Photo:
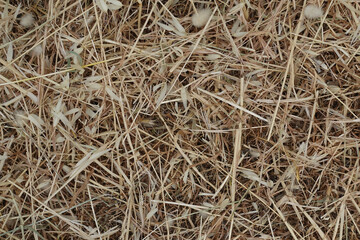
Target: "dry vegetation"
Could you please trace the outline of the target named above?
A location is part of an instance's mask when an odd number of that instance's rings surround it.
[[[360,239],[360,118],[360,3],[356,0],[327,1],[273,0],[176,1],[172,0],[121,0],[123,6],[103,11],[117,1],[89,0],[1,0],[0,91],[0,239],[297,239]],[[314,4],[305,14],[307,4]]]

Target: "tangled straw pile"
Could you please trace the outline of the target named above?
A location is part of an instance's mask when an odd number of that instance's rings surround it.
[[[360,239],[360,175],[359,171],[360,141],[360,37],[360,5],[355,1],[328,1],[315,10],[322,16],[312,17],[303,11],[308,4],[300,1],[211,1],[205,6],[204,1],[112,0],[80,1],[72,0],[52,1],[16,1],[1,1],[0,140],[0,239]],[[194,15],[207,11],[204,19],[194,24]]]

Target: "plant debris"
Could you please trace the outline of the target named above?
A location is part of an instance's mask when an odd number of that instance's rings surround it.
[[[211,1],[101,0],[87,1],[66,0],[62,1],[1,1],[0,94],[0,239],[217,239],[360,239],[360,119],[360,4],[356,1],[306,2],[300,1]]]

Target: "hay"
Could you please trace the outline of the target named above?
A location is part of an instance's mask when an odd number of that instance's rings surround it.
[[[360,5],[355,1],[175,1],[142,0],[50,1],[4,1],[0,2],[1,19],[0,70],[0,239],[360,239],[360,165],[360,76]],[[196,19],[201,10],[206,8],[206,18]]]

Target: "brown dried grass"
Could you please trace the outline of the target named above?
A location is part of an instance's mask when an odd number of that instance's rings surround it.
[[[360,106],[360,4],[356,1],[217,1],[213,2],[195,1],[122,0],[123,6],[120,10],[104,12],[91,1],[24,1],[1,0],[0,4],[1,18],[0,75],[0,239],[360,239],[360,176],[359,172]],[[203,28],[192,27],[191,18],[195,8],[210,6],[212,17]],[[312,20],[304,19],[303,9],[309,3],[321,5],[324,11],[323,18]],[[34,27],[24,28],[19,23],[19,16],[31,12],[36,19]],[[40,44],[43,50],[40,56],[31,55],[31,50]]]

